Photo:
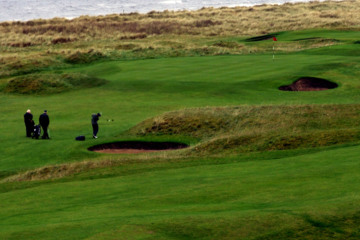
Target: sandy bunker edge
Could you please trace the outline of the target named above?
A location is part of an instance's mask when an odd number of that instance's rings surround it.
[[[289,85],[280,86],[278,89],[284,91],[320,91],[337,88],[338,84],[325,79],[313,77],[303,77],[299,78],[291,84]]]
[[[88,148],[89,152],[90,151],[105,153],[128,153],[132,154],[136,153],[153,152],[161,151],[176,150],[186,148],[190,146],[184,143],[172,142],[157,142],[135,141],[120,141],[118,142],[106,143],[93,146]]]

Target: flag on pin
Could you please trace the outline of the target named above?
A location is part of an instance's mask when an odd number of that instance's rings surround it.
[[[273,62],[275,58],[275,43],[273,42]],[[278,41],[277,40],[276,36],[271,37],[273,38],[273,41],[274,41]]]

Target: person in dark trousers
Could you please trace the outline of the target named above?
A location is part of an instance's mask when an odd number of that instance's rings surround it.
[[[99,113],[95,114],[92,114],[92,120],[91,120],[93,131],[93,138],[96,138],[94,139],[98,138],[97,135],[98,131],[99,127],[98,129],[98,125],[97,121],[100,119],[98,118],[102,115]]]
[[[48,127],[50,122],[49,117],[47,114],[47,110],[45,110],[43,114],[41,114],[39,118],[39,122],[43,130],[43,134],[42,139],[49,139],[48,132]]]
[[[24,115],[24,120],[26,128],[26,135],[27,137],[31,137],[32,132],[33,132],[34,127],[33,114],[32,116],[31,111],[29,108],[26,113]]]

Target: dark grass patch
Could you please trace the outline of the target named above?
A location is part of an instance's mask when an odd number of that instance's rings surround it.
[[[188,144],[173,142],[157,142],[135,141],[122,141],[120,142],[107,143],[94,146],[93,146],[87,149],[90,151],[115,150],[126,150],[130,149],[135,150],[152,151],[173,150],[182,149],[190,146],[186,145]]]
[[[12,43],[8,45],[11,47],[24,48],[33,46],[35,45],[31,42],[18,42],[16,43]]]
[[[54,38],[56,39],[51,40],[51,43],[55,45],[55,44],[59,44],[72,42],[77,40],[76,38],[72,38],[68,37],[69,38],[60,37],[58,38]]]
[[[67,74],[31,74],[15,77],[9,80],[3,91],[7,93],[28,94],[38,94],[43,95],[68,91],[83,88],[89,88],[99,86],[106,84],[106,80],[88,76],[88,75],[77,73],[71,73]]]
[[[355,212],[350,214],[341,216],[341,215],[320,216],[304,215],[297,218],[304,218],[297,227],[293,228],[286,228],[267,233],[255,239],[259,240],[282,239],[295,239],[324,240],[333,239],[340,240],[344,239],[351,240],[356,240],[360,238],[360,230],[359,226],[360,220],[360,212]]]
[[[217,42],[211,45],[219,47],[228,48],[232,49],[242,47],[242,45],[240,45],[236,42],[228,41],[221,41]]]
[[[134,34],[136,35],[124,36],[120,37],[120,40],[129,40],[142,39],[147,38],[147,34]]]
[[[140,47],[136,44],[128,43],[130,44],[118,44],[120,45],[116,46],[116,49],[125,50],[132,50],[137,48]]]
[[[198,28],[209,27],[217,25],[221,25],[223,23],[220,21],[213,21],[209,19],[205,20],[199,20],[194,22],[194,26]]]
[[[96,51],[91,50],[87,52],[77,52],[65,58],[65,62],[67,63],[74,64],[84,64],[93,62],[104,59],[107,59],[107,55],[106,57],[103,53]]]
[[[292,213],[288,214],[279,213],[268,215],[240,218],[235,215],[227,218],[195,217],[180,218],[165,222],[157,223],[148,228],[153,228],[155,232],[160,232],[172,239],[241,239],[264,240],[306,240],[325,240],[332,239],[341,240],[345,239],[350,240],[355,240],[360,238],[360,230],[359,226],[360,220],[360,215],[358,211],[347,215],[323,215],[295,214]]]
[[[339,87],[337,86],[339,85],[335,83],[324,79],[313,77],[301,77],[294,82],[290,85],[281,86],[280,85],[279,90],[286,91],[318,91],[331,89]]]

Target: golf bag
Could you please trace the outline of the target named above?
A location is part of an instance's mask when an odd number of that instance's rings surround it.
[[[34,125],[33,134],[32,133],[32,138],[34,138],[38,139],[40,137],[41,133],[41,126],[39,125]]]
[[[77,136],[75,139],[75,140],[80,141],[84,141],[85,140],[85,136],[81,135],[82,136]]]

